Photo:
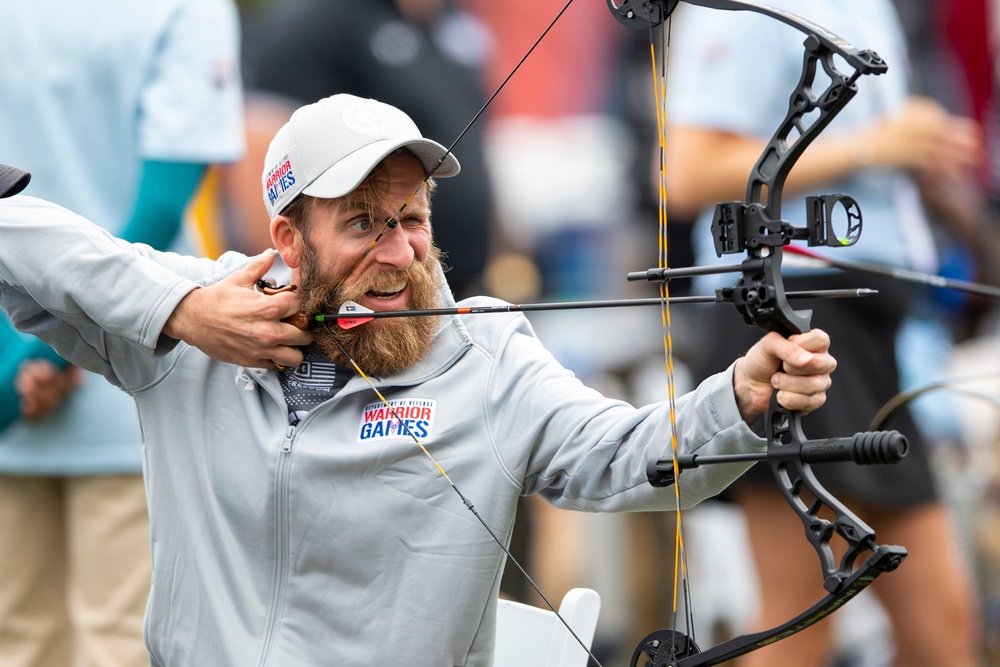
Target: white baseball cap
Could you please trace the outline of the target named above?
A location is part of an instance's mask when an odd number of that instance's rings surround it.
[[[414,122],[404,113],[395,107],[370,99],[365,99],[346,94],[338,94],[297,109],[272,140],[266,155],[262,177],[263,199],[270,218],[274,219],[299,193],[321,198],[337,198],[352,192],[384,158],[399,148],[405,148],[421,161],[426,174],[448,153],[432,176],[442,178],[457,175],[461,169],[458,160],[441,144],[423,137]]]

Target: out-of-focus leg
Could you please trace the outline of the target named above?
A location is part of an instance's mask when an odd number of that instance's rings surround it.
[[[747,527],[759,582],[760,596],[760,612],[752,630],[757,631],[777,626],[804,611],[828,593],[822,586],[817,554],[805,536],[802,523],[776,488],[749,486],[739,492],[738,499],[747,519]],[[772,667],[776,665],[794,665],[798,667],[827,667],[832,651],[829,618],[805,630],[740,658],[740,667]]]
[[[908,556],[895,572],[879,578],[872,586],[891,618],[897,651],[897,664],[903,667],[936,667],[943,665],[958,667],[977,667],[980,663],[980,627],[970,567],[962,552],[954,524],[946,507],[939,504],[929,504],[896,512],[881,511],[871,515],[871,524],[877,527],[879,543],[904,545],[908,551]]]
[[[0,475],[0,606],[0,662],[9,667],[68,667],[71,663],[72,639],[66,605],[66,574],[62,487],[62,480],[54,478]]]
[[[70,528],[70,611],[77,633],[78,667],[148,667],[149,659],[142,637],[143,616],[151,579],[148,516],[145,495],[141,475],[78,477],[71,483],[67,511]]]

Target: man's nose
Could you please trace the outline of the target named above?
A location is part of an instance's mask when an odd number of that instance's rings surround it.
[[[389,265],[402,270],[408,269],[414,260],[415,254],[409,231],[401,225],[387,230],[382,237],[376,244],[372,252],[373,259],[380,264]]]

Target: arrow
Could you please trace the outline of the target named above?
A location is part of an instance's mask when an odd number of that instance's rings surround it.
[[[829,267],[844,270],[851,270],[896,278],[908,282],[956,290],[989,297],[996,299],[1000,297],[1000,288],[980,284],[911,270],[865,262],[847,261],[831,259],[799,246],[787,245],[783,249],[790,253],[810,258]]]
[[[656,297],[647,298],[545,303],[512,304],[466,307],[454,307],[408,310],[374,311],[352,301],[345,302],[337,314],[318,314],[311,317],[311,321],[323,323],[334,321],[343,329],[350,329],[380,318],[459,315],[584,309],[659,306],[663,304],[663,299]],[[876,295],[878,290],[856,289],[802,291],[786,293],[787,298],[849,298]],[[729,301],[721,295],[708,296],[690,296],[670,297],[667,301],[672,304],[717,303]]]

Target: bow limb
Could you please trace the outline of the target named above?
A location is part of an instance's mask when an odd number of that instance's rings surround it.
[[[843,584],[836,593],[830,593],[811,607],[787,622],[764,631],[737,637],[702,651],[686,636],[671,630],[656,631],[644,638],[633,654],[631,665],[638,665],[639,658],[646,656],[646,667],[699,667],[719,664],[781,640],[806,628],[831,614],[849,601],[871,583],[879,574],[894,569],[906,554],[905,549],[894,546],[878,546],[866,560]]]

